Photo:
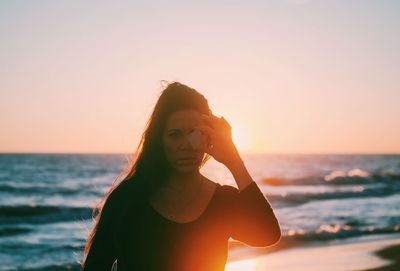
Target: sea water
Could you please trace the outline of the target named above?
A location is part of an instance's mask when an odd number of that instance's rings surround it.
[[[79,270],[79,263],[82,259],[82,251],[89,231],[92,226],[92,207],[100,200],[121,171],[126,165],[130,155],[70,154],[0,154],[0,270]],[[252,177],[258,184],[271,204],[281,225],[284,238],[294,240],[298,243],[303,243],[317,241],[324,242],[349,239],[359,236],[380,236],[400,232],[400,155],[299,155],[243,154],[242,157]],[[226,167],[211,159],[202,170],[203,174],[216,182],[236,186],[234,179]]]

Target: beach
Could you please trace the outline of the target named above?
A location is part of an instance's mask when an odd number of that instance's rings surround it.
[[[285,249],[274,252],[268,252],[268,249],[254,249],[253,254],[241,255],[243,259],[235,260],[235,256],[226,265],[226,271],[236,271],[247,270],[251,271],[272,270],[299,271],[319,271],[317,270],[332,271],[367,270],[399,270],[386,268],[393,268],[392,262],[397,262],[397,268],[400,257],[400,235],[386,235],[384,236],[375,236],[372,238],[358,238],[341,242],[315,243],[304,246]],[[240,258],[238,252],[236,258]],[[266,252],[266,255],[262,255]]]
[[[386,247],[379,250],[375,252],[378,256],[382,258],[387,260],[387,263],[383,266],[371,269],[368,269],[368,271],[396,271],[400,270],[400,245],[394,245],[392,246]]]

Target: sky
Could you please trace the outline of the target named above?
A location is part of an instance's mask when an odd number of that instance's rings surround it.
[[[0,3],[0,152],[91,153],[132,153],[136,148],[148,118],[163,88],[162,81],[178,81],[197,90],[206,97],[214,114],[225,117],[232,126],[234,142],[241,152],[270,153],[400,153],[400,0],[273,0],[253,1],[235,0],[213,1],[10,1],[5,0]]]

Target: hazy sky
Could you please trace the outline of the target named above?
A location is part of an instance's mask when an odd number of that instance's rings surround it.
[[[248,1],[240,0],[206,1],[0,1],[0,152],[132,152],[136,147],[147,119],[162,89],[160,80],[179,81],[196,89],[206,97],[214,113],[229,120],[233,128],[235,142],[240,150],[275,153],[400,153],[400,0],[292,0]]]

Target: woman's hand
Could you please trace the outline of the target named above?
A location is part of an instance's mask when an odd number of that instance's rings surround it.
[[[229,168],[241,161],[241,159],[238,151],[232,140],[232,133],[230,124],[226,121],[223,117],[219,118],[213,115],[209,115],[201,114],[205,125],[196,126],[196,128],[204,132],[209,136],[209,143],[203,151],[211,155],[216,161],[220,162]]]
[[[237,184],[240,191],[242,191],[250,184],[254,182],[247,170],[232,140],[231,126],[229,124],[223,117],[219,118],[213,115],[202,115],[205,125],[196,126],[198,129],[209,135],[210,142],[208,147],[204,151],[213,156],[215,160],[224,164],[231,172]]]

